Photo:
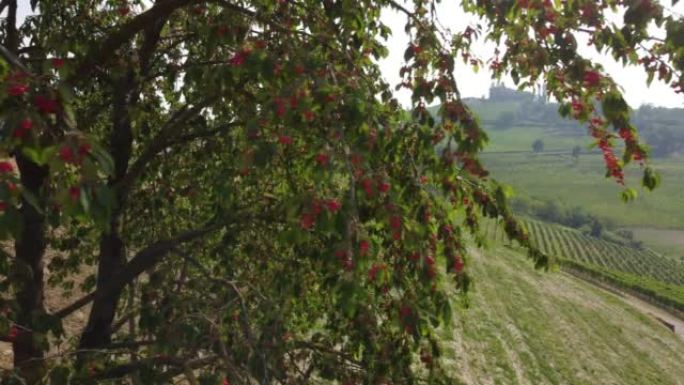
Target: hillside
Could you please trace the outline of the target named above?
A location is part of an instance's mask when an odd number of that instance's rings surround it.
[[[561,210],[572,211],[579,207],[586,213],[597,217],[616,229],[623,228],[633,232],[636,239],[661,252],[677,257],[684,257],[684,197],[681,193],[684,188],[684,130],[684,109],[670,109],[642,107],[633,112],[634,123],[640,128],[642,137],[653,149],[652,164],[662,176],[662,185],[652,193],[640,188],[641,170],[637,164],[627,168],[627,184],[637,189],[640,194],[636,200],[626,205],[619,200],[622,187],[604,178],[605,172],[602,156],[591,147],[591,139],[577,123],[559,117],[556,104],[545,102],[530,94],[494,86],[489,99],[469,99],[468,103],[477,113],[490,138],[490,142],[482,155],[483,161],[495,178],[512,186],[516,192],[515,200],[529,206],[551,202]],[[539,154],[532,154],[532,142],[542,140],[545,149]],[[578,146],[581,154],[574,159],[572,150]]]
[[[533,220],[524,220],[525,225],[535,246],[567,267],[618,286],[644,295],[663,306],[674,309],[684,314],[684,262],[655,252],[646,248],[637,248],[612,242],[586,235],[574,229]],[[490,238],[503,242],[503,232],[497,229],[492,222],[487,229]]]
[[[676,336],[648,314],[638,310],[618,297],[565,274],[535,271],[524,257],[516,251],[501,247],[476,253],[469,264],[476,278],[469,309],[462,311],[460,324],[455,330],[443,333],[448,350],[449,364],[466,384],[684,384],[684,341]]]

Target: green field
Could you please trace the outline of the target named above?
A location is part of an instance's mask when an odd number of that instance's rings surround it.
[[[640,187],[640,166],[629,167],[627,175],[627,184],[637,189],[640,194],[636,200],[625,204],[620,200],[621,186],[604,177],[605,173],[601,155],[586,154],[579,156],[579,160],[576,164],[570,155],[552,155],[524,153],[498,153],[486,151],[482,156],[483,161],[497,179],[512,186],[520,197],[531,199],[538,198],[555,201],[569,207],[579,206],[600,217],[606,218],[624,226],[684,229],[684,162],[678,159],[653,161],[655,167],[662,175],[662,185],[653,192],[646,191]],[[521,129],[520,138],[511,132],[491,133],[493,147],[495,142],[500,151],[527,150],[539,129]],[[551,141],[551,137],[542,137],[548,148],[560,149],[564,148],[571,149],[572,145],[555,146],[554,143],[570,142],[571,137],[560,137]]]
[[[676,229],[663,229],[644,227],[633,227],[628,229],[633,232],[636,238],[642,241],[649,246],[670,255],[680,256],[680,259],[684,260],[684,230]]]
[[[473,255],[469,267],[476,279],[471,298],[472,307],[462,311],[457,329],[444,332],[444,345],[447,349],[448,365],[466,384],[681,384],[684,377],[684,342],[650,316],[639,311],[616,296],[562,273],[551,273],[533,270],[530,262],[517,252],[504,247],[498,247]]]

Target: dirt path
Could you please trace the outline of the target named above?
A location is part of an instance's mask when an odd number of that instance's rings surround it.
[[[614,288],[608,289],[601,285],[597,285],[590,280],[585,280],[578,276],[568,273],[564,273],[564,274],[591,284],[596,287],[601,289],[635,308],[645,314],[660,321],[664,321],[674,326],[674,333],[684,341],[684,320],[683,320],[656,306],[634,296]],[[663,328],[667,328],[664,324]]]

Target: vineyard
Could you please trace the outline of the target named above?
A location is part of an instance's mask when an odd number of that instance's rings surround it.
[[[562,265],[594,275],[637,291],[665,304],[681,310],[684,309],[684,262],[657,253],[649,249],[640,249],[588,236],[577,230],[534,220],[526,219],[524,224],[528,231],[533,244],[543,252],[556,260]],[[487,237],[497,242],[505,242],[504,232],[493,222],[487,226]]]

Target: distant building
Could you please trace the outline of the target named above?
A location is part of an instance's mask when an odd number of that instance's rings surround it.
[[[535,97],[533,93],[528,92],[520,91],[513,89],[508,88],[500,84],[490,86],[489,95],[489,100],[494,101],[500,102],[505,101],[534,101]]]

